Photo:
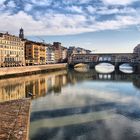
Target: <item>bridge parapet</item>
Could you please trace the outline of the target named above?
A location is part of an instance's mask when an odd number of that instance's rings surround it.
[[[124,54],[120,53],[122,54],[116,53],[118,54],[76,54],[72,55],[70,59],[69,60],[69,64],[84,63],[97,63],[101,62],[116,63],[120,63],[124,62],[129,63],[134,63],[136,62],[136,58],[134,58],[134,54],[132,53],[122,53]]]

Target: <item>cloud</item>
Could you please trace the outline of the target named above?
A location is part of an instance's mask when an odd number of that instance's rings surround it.
[[[140,23],[140,9],[130,5],[134,1],[130,0],[102,0],[102,3],[98,0],[96,2],[93,0],[61,0],[57,1],[49,0],[44,0],[40,1],[36,0],[31,0],[30,2],[26,0],[21,3],[21,1],[10,0],[8,1],[2,0],[0,3],[2,5],[0,8],[1,12],[0,13],[0,28],[5,29],[13,33],[17,33],[20,27],[24,27],[26,35],[54,35],[75,34],[87,32],[92,32],[106,30],[115,30],[124,28],[128,28],[131,26],[138,26]],[[116,5],[121,3],[121,6]],[[126,5],[129,4],[129,6]]]
[[[123,28],[126,28],[133,25],[138,25],[140,23],[140,19],[136,20],[135,19],[134,17],[128,16],[116,16],[116,18],[112,20],[108,20],[103,22],[98,22],[93,26],[97,29],[95,30],[103,30],[107,29],[112,30]]]
[[[28,11],[32,10],[33,5],[29,4],[27,4],[24,6],[24,10],[28,12]]]
[[[136,25],[140,24],[140,19],[136,18],[138,17],[126,16],[117,16],[113,19],[112,20],[98,21],[94,19],[96,18],[92,16],[90,17],[85,16],[87,15],[71,14],[66,14],[68,15],[62,14],[55,14],[51,13],[45,14],[38,20],[35,20],[32,16],[27,14],[27,13],[21,11],[21,12],[18,13],[14,15],[10,15],[9,13],[1,14],[0,17],[1,17],[0,24],[0,28],[2,29],[6,29],[11,32],[14,33],[16,32],[17,33],[20,27],[23,27],[25,30],[26,35],[55,35],[74,34],[86,32],[92,32],[104,30],[112,30],[116,29],[125,28],[132,25]]]
[[[96,8],[90,5],[87,7],[88,12],[93,13],[97,12],[96,11]]]
[[[15,2],[13,1],[9,1],[6,5],[10,8],[15,8],[16,6]]]
[[[37,0],[31,0],[32,4],[34,4],[40,6],[47,6],[51,5],[52,1],[53,0],[39,0],[41,1]]]
[[[128,15],[132,14],[136,14],[138,12],[133,8],[129,7],[117,8],[111,8],[105,7],[101,7],[97,12],[97,14],[104,15],[118,14],[130,14]]]
[[[6,0],[0,0],[0,5],[2,5],[5,1]]]
[[[66,8],[68,11],[79,13],[83,13],[82,7],[78,6],[70,6]]]
[[[42,30],[44,25],[43,24],[41,21],[36,21],[31,17],[33,16],[27,15],[27,14],[23,12],[20,12],[14,15],[8,14],[10,13],[0,14],[1,19],[0,22],[0,28],[10,32],[13,33],[17,33],[20,27],[24,27],[28,35],[29,34],[34,34],[32,33],[41,29]]]
[[[140,1],[138,0],[102,0],[104,4],[115,5],[127,5],[132,3],[136,1]]]

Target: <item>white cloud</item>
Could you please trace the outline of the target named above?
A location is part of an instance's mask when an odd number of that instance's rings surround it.
[[[26,4],[24,8],[25,11],[30,11],[32,9],[33,5],[29,4]]]
[[[105,15],[114,14],[119,13],[119,9],[116,8],[110,9],[106,7],[101,7],[103,8],[99,8],[101,9],[97,11],[98,14]]]
[[[138,25],[140,23],[140,19],[135,20],[135,18],[130,16],[117,16],[116,19],[112,20],[108,20],[103,22],[98,22],[94,24],[96,25],[92,25],[97,29],[94,30],[103,30],[108,29],[113,30],[122,28],[126,28],[126,27],[134,25]]]
[[[6,0],[0,0],[0,5],[2,5],[5,1]]]
[[[79,13],[83,13],[82,7],[78,6],[70,6],[65,8],[68,9],[66,10],[73,12]]]
[[[90,2],[91,1],[93,0],[62,0],[62,4],[63,3],[67,5],[68,5],[75,4],[73,5],[78,4],[86,4]]]
[[[102,0],[104,4],[117,5],[127,5],[132,3],[136,1],[140,1],[138,0]]]
[[[96,8],[90,5],[87,7],[88,12],[92,13],[92,14],[96,12]]]
[[[16,33],[15,32],[17,33],[20,27],[26,28],[25,29],[28,35],[29,34],[33,34],[33,32],[35,32],[39,30],[43,30],[44,25],[43,24],[41,21],[36,21],[31,17],[33,16],[27,15],[27,14],[23,12],[18,12],[20,13],[13,15],[8,14],[10,13],[1,14],[0,17],[1,21],[0,19],[0,29],[3,29],[8,31],[12,33]]]
[[[105,15],[116,14],[130,14],[131,15],[132,14],[136,14],[137,12],[134,8],[128,7],[124,7],[120,9],[116,8],[100,7],[102,8],[98,9],[96,13],[101,15]]]
[[[105,30],[114,30],[119,29],[126,28],[130,26],[136,26],[140,24],[140,17],[139,15],[140,11],[139,11],[132,7],[124,6],[120,8],[115,7],[115,8],[107,6],[102,6],[96,7],[91,5],[87,5],[83,8],[82,5],[71,5],[65,6],[62,11],[50,9],[43,13],[43,10],[32,11],[32,10],[33,5],[29,3],[25,3],[24,6],[24,10],[25,12],[21,11],[15,14],[11,14],[9,9],[7,13],[6,12],[0,13],[0,29],[5,29],[11,32],[12,33],[18,33],[19,28],[22,27],[25,29],[25,34],[28,35],[55,35],[74,34],[87,32],[91,32]],[[53,1],[51,0],[43,0],[38,2],[38,0],[31,0],[32,3],[41,5],[44,3],[48,5]],[[109,17],[108,20],[105,16],[101,21],[96,17],[101,17],[105,15],[110,16],[108,15],[113,14],[115,15]],[[14,8],[16,3],[12,2],[14,1],[9,1],[8,6]],[[85,3],[91,1],[89,0],[82,0],[81,3]],[[113,0],[102,0],[105,2],[111,3]],[[64,14],[63,10],[67,12],[72,13],[70,14]],[[33,13],[33,15],[25,13],[29,11],[31,11],[30,13]],[[116,2],[120,3],[119,0],[114,0],[114,3]],[[123,0],[126,2],[127,1],[127,3],[131,1],[132,0]],[[65,2],[70,2],[70,1],[66,0],[62,1]],[[74,2],[74,0],[71,1],[71,2]],[[77,0],[75,1],[79,1],[81,0]]]
[[[7,5],[7,6],[11,8],[15,8],[16,6],[15,2],[13,1],[9,1]]]
[[[79,3],[84,4],[84,3],[88,3],[92,0],[79,0]]]
[[[36,5],[43,6],[49,6],[51,4],[52,0],[31,0],[32,3]]]

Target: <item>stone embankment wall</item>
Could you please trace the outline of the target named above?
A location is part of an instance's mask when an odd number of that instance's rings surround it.
[[[0,68],[0,76],[14,75],[18,74],[16,75],[24,73],[26,74],[30,73],[28,74],[35,72],[43,71],[47,70],[45,71],[49,70],[47,71],[51,70],[64,69],[68,68],[67,67],[67,64],[65,63],[61,64],[52,64],[44,65],[30,66],[16,67],[12,67]]]

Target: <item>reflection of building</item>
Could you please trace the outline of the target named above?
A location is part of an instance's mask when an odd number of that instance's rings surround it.
[[[62,77],[60,76],[56,76],[55,79],[55,84],[53,88],[53,91],[56,93],[60,93],[61,91],[62,81]]]
[[[13,100],[18,99],[25,98],[26,94],[25,96],[25,84],[23,83],[16,83],[12,82],[14,83],[5,82],[3,83],[1,83],[0,86],[0,102],[3,101]]]
[[[29,81],[28,80],[25,84],[25,90],[28,97],[28,93],[29,93],[33,94],[33,98],[38,98],[36,97],[44,96],[46,93],[47,88],[46,90],[47,87],[46,86],[45,78],[40,78],[35,80]]]
[[[133,85],[139,89],[140,89],[140,75],[135,75],[133,79]]]
[[[52,76],[50,80],[48,81],[52,82],[48,84],[51,86],[48,86],[49,90],[50,91],[54,91],[54,93],[60,93],[61,91],[62,86],[66,85],[67,81],[67,79],[66,75],[59,75],[57,76]]]
[[[0,82],[0,102],[3,101],[18,99],[29,97],[36,98],[44,96],[48,93],[54,92],[56,93],[60,93],[62,86],[66,85],[67,81],[67,77],[66,73],[68,73],[64,70],[61,71],[44,74],[41,74],[29,76],[15,78],[5,79],[1,79]]]
[[[67,84],[67,77],[68,76],[64,75],[62,77],[62,84],[63,86]]]
[[[21,66],[25,65],[24,49],[24,40],[23,42],[20,38],[13,35],[11,35],[7,33],[3,34],[4,33],[0,33],[0,67],[6,67]]]
[[[41,43],[39,43],[31,41],[26,41],[25,46],[25,53],[26,65],[33,65],[42,64],[46,64],[46,51],[45,46]]]

